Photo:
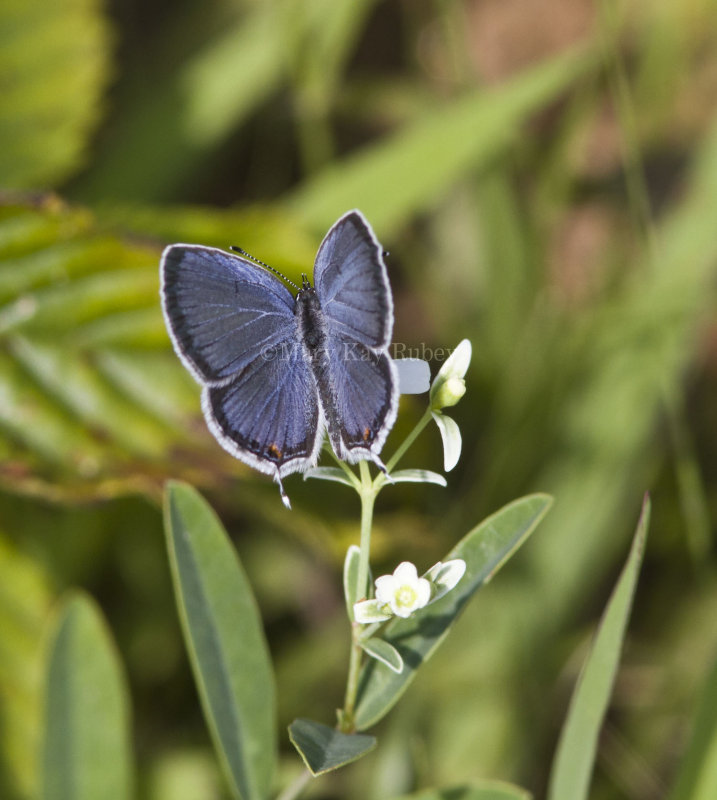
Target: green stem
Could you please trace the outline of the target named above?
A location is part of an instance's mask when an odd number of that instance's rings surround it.
[[[311,773],[307,770],[305,770],[290,784],[286,787],[280,795],[278,795],[277,800],[295,800],[301,793],[311,778]]]
[[[367,598],[369,593],[368,582],[370,543],[374,503],[377,491],[374,482],[371,478],[367,462],[362,460],[359,464],[361,483],[359,492],[361,500],[361,512],[360,549],[357,585],[359,599]],[[340,715],[340,727],[343,732],[351,732],[353,728],[353,717],[357,693],[362,657],[362,651],[359,641],[359,634],[360,626],[353,621],[352,626],[352,641],[344,705],[343,711]]]
[[[360,600],[368,597],[368,578],[372,521],[376,490],[370,474],[366,460],[359,462],[359,467],[361,482],[360,494],[361,500],[361,522],[359,547],[360,551],[357,585]]]
[[[431,419],[431,407],[429,405],[424,414],[413,429],[395,452],[386,465],[386,468],[389,473],[393,470],[399,461]],[[388,480],[384,474],[380,474],[376,480],[376,487],[379,488]]]

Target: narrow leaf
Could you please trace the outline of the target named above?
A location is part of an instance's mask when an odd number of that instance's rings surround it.
[[[273,677],[268,650],[255,600],[231,542],[214,512],[198,493],[188,485],[172,482],[167,487],[165,502],[165,523],[174,585],[182,626],[205,716],[235,797],[245,800],[259,800],[266,797],[273,778],[276,760],[275,702]]]
[[[438,427],[441,434],[444,453],[444,468],[446,472],[450,471],[455,467],[459,460],[462,446],[462,440],[459,427],[453,419],[440,412],[433,412],[432,416]]]
[[[607,708],[619,662],[623,642],[643,555],[650,514],[650,501],[646,496],[628,559],[603,615],[596,637],[577,684],[560,737],[551,772],[548,795],[549,800],[582,800],[587,797],[596,754],[598,737]]]
[[[351,545],[348,549],[344,563],[343,576],[343,583],[345,600],[349,619],[353,621],[353,604],[359,601],[358,579],[360,555],[360,551],[359,547],[355,545]]]
[[[42,763],[42,800],[130,800],[133,796],[133,769],[131,761],[129,710],[126,684],[113,642],[98,608],[90,598],[83,594],[74,594],[63,606],[56,621],[52,637],[46,676],[45,723]]]
[[[470,598],[490,578],[527,538],[544,516],[553,501],[548,495],[536,494],[512,502],[484,521],[466,535],[443,560],[462,559],[466,562],[466,572],[454,589],[437,601],[415,613],[408,619],[395,619],[387,625],[382,637],[395,647],[404,660],[404,668],[400,675],[374,660],[369,661],[364,667],[361,674],[355,722],[357,728],[362,730],[374,724],[391,708],[412,681],[418,668],[435,651]]]
[[[668,796],[669,800],[713,800],[717,795],[717,659],[708,677],[697,706],[697,712],[691,737],[685,753],[681,760],[678,775],[671,792]]]
[[[358,759],[372,750],[376,745],[377,741],[375,737],[364,734],[344,734],[330,727],[308,719],[297,719],[289,727],[290,740],[301,756],[308,769],[316,776],[341,767]]]
[[[442,475],[428,470],[418,469],[406,469],[391,473],[390,478],[394,483],[406,482],[425,483],[430,483],[442,486],[447,486],[447,481]]]
[[[482,89],[443,107],[434,107],[422,118],[393,135],[338,164],[332,164],[292,195],[289,202],[296,213],[319,230],[326,230],[336,218],[336,208],[360,207],[380,232],[400,223],[413,212],[433,205],[455,180],[464,178],[471,169],[487,164],[508,146],[524,121],[566,89],[594,61],[584,53],[570,52],[531,68],[490,93]]]
[[[377,637],[373,637],[360,642],[362,649],[372,657],[376,659],[388,667],[393,671],[400,674],[403,669],[404,662],[400,654],[395,647],[384,640]]]

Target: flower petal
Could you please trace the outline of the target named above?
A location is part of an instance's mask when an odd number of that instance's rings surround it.
[[[375,584],[376,589],[375,594],[376,599],[384,603],[389,603],[394,596],[396,583],[393,575],[384,575],[376,579]]]
[[[415,587],[417,596],[415,609],[422,608],[427,605],[431,598],[432,588],[430,582],[424,578],[419,578]]]
[[[395,569],[392,577],[397,584],[410,584],[412,587],[418,579],[418,576],[416,567],[412,562],[404,561],[399,564]]]

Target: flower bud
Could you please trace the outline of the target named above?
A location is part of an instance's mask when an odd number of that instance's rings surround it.
[[[443,408],[453,406],[457,404],[466,392],[466,386],[464,378],[454,377],[449,377],[446,381],[439,386],[432,399],[431,406],[433,410],[439,410]]]
[[[471,346],[469,340],[463,340],[456,348],[440,369],[433,382],[430,392],[431,409],[436,412],[443,408],[455,405],[465,393],[466,389],[464,378],[471,360]]]

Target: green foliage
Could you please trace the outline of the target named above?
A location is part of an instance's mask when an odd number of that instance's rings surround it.
[[[35,757],[38,747],[41,712],[40,704],[41,674],[40,665],[42,628],[50,606],[51,594],[47,576],[39,564],[16,547],[4,532],[0,536],[0,574],[4,577],[0,586],[0,723],[1,737],[0,795],[4,797],[29,796],[37,787],[37,765]]]
[[[90,136],[97,124],[102,97],[107,85],[110,71],[109,28],[98,0],[59,0],[50,4],[39,0],[6,0],[0,9],[0,70],[3,96],[0,102],[0,185],[5,189],[26,189],[56,185],[78,167],[86,155]]]
[[[398,4],[332,0],[100,5],[92,0],[10,1],[0,9],[0,577],[0,796],[13,800],[38,797],[37,748],[41,736],[38,643],[53,598],[74,582],[90,588],[109,615],[135,694],[141,797],[223,797],[176,629],[155,508],[135,517],[116,496],[139,493],[158,501],[167,476],[207,488],[236,540],[262,610],[279,684],[280,731],[296,717],[333,718],[345,665],[345,606],[338,587],[342,558],[357,536],[353,496],[335,483],[288,479],[295,511],[285,514],[269,481],[232,462],[203,429],[196,387],[171,351],[157,303],[157,261],[170,241],[242,246],[295,279],[309,268],[325,226],[349,207],[359,206],[381,234],[396,299],[396,337],[402,344],[441,347],[467,336],[475,344],[466,397],[451,415],[462,433],[462,456],[445,487],[412,484],[409,470],[376,503],[374,568],[390,570],[402,557],[433,564],[473,522],[521,493],[550,492],[558,501],[533,542],[463,616],[378,732],[381,745],[372,755],[325,779],[336,797],[482,798],[478,775],[518,776],[540,796],[547,752],[562,714],[561,675],[572,684],[573,668],[622,555],[636,500],[649,487],[655,502],[650,545],[630,636],[591,786],[592,800],[630,797],[693,800],[714,795],[714,676],[703,679],[717,649],[713,538],[716,501],[714,436],[717,135],[712,76],[717,68],[717,19],[714,2],[601,3],[602,14],[582,18],[586,5],[568,2]],[[404,464],[441,470],[441,439],[433,425]],[[419,405],[405,397],[387,451],[412,426]],[[319,476],[355,485],[323,462]],[[151,610],[151,625],[138,624],[139,604]],[[298,762],[285,736],[280,748]]]
[[[323,724],[307,719],[296,719],[289,727],[290,738],[312,775],[317,776],[344,766],[356,760],[372,750],[377,744],[376,737],[364,734],[344,734]]]
[[[495,781],[497,782],[486,782],[469,786],[459,786],[441,790],[433,790],[421,792],[400,798],[400,800],[530,800],[531,794],[517,786]]]
[[[333,165],[294,192],[290,201],[297,214],[319,230],[325,229],[336,219],[336,208],[360,207],[380,233],[404,222],[410,214],[432,207],[457,179],[468,171],[483,167],[503,151],[527,116],[565,90],[592,62],[584,53],[572,53],[529,70],[496,93],[488,94],[484,91],[456,100],[445,108],[432,108],[426,115],[392,137],[350,158],[347,162]]]
[[[673,787],[668,796],[670,800],[707,800],[717,793],[717,712],[717,664],[713,664],[699,698],[692,734]]]
[[[388,711],[403,693],[415,676],[416,671],[433,653],[440,644],[472,595],[488,580],[529,536],[546,513],[552,502],[546,495],[537,495],[517,500],[497,512],[470,531],[443,560],[462,558],[466,563],[466,573],[456,588],[432,605],[418,611],[407,619],[396,618],[389,623],[381,636],[403,656],[404,668],[400,673],[376,661],[367,662],[362,674],[355,720],[357,728],[361,730],[373,725]]]
[[[274,775],[276,758],[275,707],[273,675],[256,603],[247,579],[224,530],[211,509],[195,490],[185,484],[171,483],[166,490],[165,523],[174,585],[185,638],[206,718],[235,797],[251,800],[267,797]]]
[[[607,710],[619,662],[645,546],[650,516],[650,500],[646,498],[629,557],[604,613],[593,645],[584,666],[572,699],[566,720],[563,726],[552,770],[548,796],[549,800],[587,800],[597,749],[598,736]]]
[[[40,796],[45,800],[130,800],[133,796],[133,772],[129,738],[130,731],[127,688],[113,642],[97,607],[87,596],[79,594],[65,600],[55,623],[47,662],[42,760],[42,788]]]
[[[3,400],[0,415],[0,442],[6,456],[2,480],[8,486],[57,496],[81,494],[88,489],[106,495],[150,485],[148,471],[151,465],[167,462],[181,437],[182,423],[192,405],[194,387],[171,357],[156,300],[158,282],[154,251],[129,245],[97,229],[88,213],[68,209],[49,200],[39,207],[5,206],[0,217],[0,392]]]

